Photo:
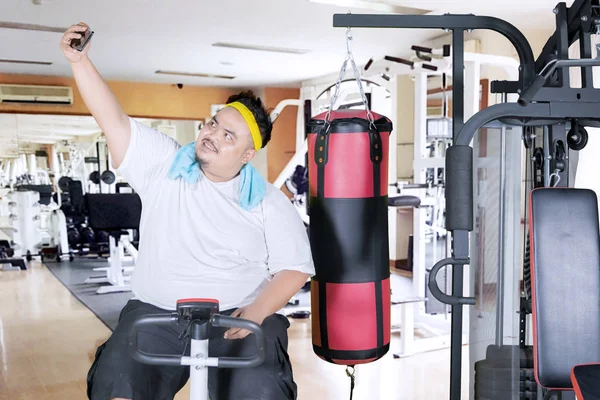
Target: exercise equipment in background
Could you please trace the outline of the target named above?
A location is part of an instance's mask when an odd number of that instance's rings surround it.
[[[96,229],[91,226],[89,222],[89,211],[87,207],[83,190],[84,186],[81,181],[63,177],[62,190],[60,194],[61,202],[60,210],[64,213],[65,219],[65,228],[70,258],[74,255],[86,257],[103,257],[111,254],[111,244],[110,234],[106,230]],[[115,183],[116,193],[135,193],[129,184],[124,182]],[[130,237],[129,242],[135,247],[138,241],[138,229],[133,229],[121,239],[125,241],[125,236]],[[131,263],[131,256],[127,256],[124,262]],[[59,197],[56,193],[54,197]]]
[[[311,118],[308,138],[309,174],[310,239],[316,273],[311,282],[312,333],[313,351],[321,358],[329,362],[350,367],[375,361],[388,353],[391,332],[390,321],[391,306],[387,212],[387,195],[389,136],[393,126],[389,119],[370,111],[350,49],[351,33],[347,32],[348,51],[337,82],[343,78],[347,64],[351,61],[366,110],[332,110],[338,91],[332,97],[330,110]],[[353,372],[348,375],[353,379]]]
[[[307,196],[308,198],[308,169],[301,165],[297,165],[293,174],[285,182],[285,186],[292,195],[292,202],[300,216],[306,227],[310,224],[307,207],[308,203]]]
[[[34,255],[38,255],[41,244],[39,232],[41,225],[41,213],[39,201],[40,197],[38,192],[27,190],[17,191],[10,192],[9,199],[14,205],[13,212],[11,218],[15,234],[14,240],[21,256],[25,256],[27,261],[31,261]]]
[[[105,144],[105,158],[106,170],[101,174],[100,179],[103,182],[108,185],[109,185],[113,184],[116,180],[116,176],[115,175],[110,169],[109,157],[109,153],[107,144]]]
[[[95,157],[86,157],[86,164],[95,164],[96,168],[89,174],[88,178],[92,185],[89,191],[93,193],[103,193],[104,191],[102,185],[104,184],[108,186],[108,192],[111,193],[110,185],[115,184],[117,177],[110,167],[110,156],[107,144],[105,142],[97,141],[95,145],[96,149],[96,153]],[[100,152],[101,154],[101,146],[103,146],[103,157],[105,164],[105,168],[102,172]]]
[[[131,230],[138,230],[141,216],[141,201],[138,194],[134,193],[110,194],[96,194],[88,193],[85,200],[89,218],[88,222],[90,227],[96,231],[104,231],[108,232],[110,254],[109,267],[95,268],[95,272],[105,272],[101,277],[89,277],[84,283],[88,284],[107,283],[109,285],[98,287],[96,294],[130,291],[131,287],[129,283],[137,258],[137,250],[132,243],[133,239]],[[126,258],[125,251],[130,256]]]
[[[560,1],[554,9],[555,32],[551,35],[536,59],[527,38],[514,26],[501,19],[471,15],[377,15],[337,14],[333,16],[333,26],[347,29],[351,27],[441,29],[451,30],[452,40],[452,145],[446,150],[446,228],[451,236],[452,256],[438,261],[431,270],[428,287],[437,299],[451,306],[450,400],[458,400],[462,398],[463,366],[463,305],[476,305],[484,308],[479,318],[477,309],[469,310],[470,362],[477,361],[490,343],[500,346],[518,344],[519,331],[524,329],[519,314],[519,240],[521,236],[521,209],[517,207],[522,181],[518,167],[522,158],[522,148],[512,146],[520,131],[533,127],[548,133],[543,148],[551,149],[552,158],[540,160],[545,186],[571,186],[568,147],[584,143],[584,138],[567,141],[567,134],[573,125],[595,128],[599,123],[600,91],[593,85],[594,67],[600,66],[600,58],[591,56],[594,43],[589,37],[600,29],[599,0],[575,0],[570,7]],[[589,332],[595,332],[597,313],[599,288],[589,295],[583,283],[593,282],[596,286],[599,281],[588,276],[576,279],[562,274],[572,265],[573,255],[584,253],[574,252],[572,243],[569,248],[563,247],[561,255],[570,257],[568,261],[554,267],[556,287],[545,306],[562,316],[561,310],[568,310],[563,321],[553,314],[555,325],[564,345],[559,352],[561,361],[549,370],[556,371],[579,356],[580,346],[585,347],[590,355],[598,355],[596,336],[567,338],[559,324]],[[477,276],[481,263],[478,259],[477,238],[481,233],[476,227],[474,181],[482,167],[473,164],[493,155],[483,153],[490,147],[499,153],[500,166],[496,165],[499,204],[497,240],[488,247],[498,248],[497,274],[491,273],[495,295],[471,297],[464,293],[465,266],[470,266],[469,275]],[[480,81],[474,85],[464,78],[472,67],[466,62],[464,34],[471,29],[493,30],[505,36],[515,47],[519,65],[507,81],[493,81],[490,85],[491,92],[506,98],[503,103],[485,107],[477,112],[474,108],[475,102],[465,102],[466,92],[480,93]],[[444,268],[452,268],[452,293],[443,293],[436,281],[437,274]],[[564,208],[555,211],[558,220],[567,222],[566,217],[583,214]],[[564,384],[562,372],[560,376],[556,375],[546,384],[559,388]],[[538,339],[555,335],[550,329],[538,330]],[[514,374],[504,377],[513,382],[518,370],[513,369]],[[580,322],[574,324],[571,318],[583,316]],[[571,48],[579,50],[579,55],[570,54]],[[537,360],[537,367],[550,365]],[[563,392],[562,399],[574,397]],[[582,284],[580,292],[571,289]],[[562,302],[560,306],[553,306],[558,299]],[[592,236],[597,240],[597,226]],[[597,224],[597,210],[593,214]],[[515,160],[506,165],[504,160]],[[578,40],[579,46],[570,46]],[[581,73],[570,74],[574,69]],[[562,227],[556,223],[556,231]],[[592,250],[595,258],[598,250]],[[513,396],[521,396],[518,390]]]
[[[115,188],[116,193],[133,193],[135,192],[131,186],[127,183],[125,182],[118,182],[120,183],[116,183]]]
[[[532,191],[529,199],[530,213],[531,286],[533,341],[533,368],[536,382],[548,391],[547,396],[565,391],[572,391],[574,387],[571,377],[572,369],[581,364],[600,363],[600,251],[598,205],[597,195],[591,190],[567,188],[540,188]],[[600,399],[600,390],[593,394]]]
[[[578,400],[596,400],[600,398],[599,394],[600,392],[600,380],[598,380],[598,376],[600,376],[600,363],[591,363],[587,364],[577,365],[572,368],[571,379],[574,391]]]
[[[74,260],[74,254],[69,243],[69,235],[67,231],[67,225],[66,218],[62,210],[53,202],[52,205],[46,207],[42,206],[41,215],[41,219],[42,223],[40,229],[42,236],[42,240],[39,253],[40,261],[43,262],[49,257],[59,262],[63,261],[67,256],[70,262]]]
[[[67,257],[73,262],[74,256],[70,249],[66,223],[66,218],[60,206],[54,201],[52,185],[21,185],[17,187],[17,191],[29,191],[38,193],[39,197],[39,207],[33,208],[36,213],[35,220],[39,220],[39,225],[36,223],[36,231],[37,239],[36,252],[30,251],[27,255],[28,262],[34,257],[40,257],[41,262],[50,257],[57,261],[61,261]],[[73,180],[69,177],[64,176],[59,179],[59,185],[62,189],[67,189]]]
[[[89,180],[94,184],[98,185],[100,182],[100,175],[98,171],[96,170],[94,171],[92,171],[89,176]]]
[[[59,261],[67,255],[72,262],[73,257],[68,244],[65,216],[62,211],[52,199],[50,185],[20,185],[13,191],[5,188],[8,207],[1,212],[2,221],[0,227],[3,232],[1,239],[5,241],[5,248],[9,247],[16,258],[24,257],[28,263],[38,256],[43,263],[45,255],[51,254]]]
[[[16,186],[16,189],[20,191],[34,191],[39,193],[39,204],[47,206],[52,203],[52,196],[53,192],[52,185],[48,184],[25,184],[23,185]]]
[[[4,188],[0,188],[0,270],[7,271],[18,271],[28,269],[25,261],[21,256],[20,246],[18,244],[19,240],[16,217],[16,204],[9,196],[12,190]]]
[[[84,199],[83,185],[81,181],[70,179],[63,188],[60,195],[62,199],[61,208],[65,216],[65,220],[68,242],[71,253],[80,256],[86,256],[95,253],[100,257],[103,252],[108,253],[108,240],[105,242],[97,242],[94,238],[98,235],[88,224],[88,219]]]
[[[0,239],[0,271],[13,271],[26,270],[27,268],[24,258],[14,258],[14,250],[12,246],[9,241],[4,239]]]

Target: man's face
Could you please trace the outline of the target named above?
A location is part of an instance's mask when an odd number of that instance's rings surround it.
[[[204,172],[208,174],[210,179],[228,180],[236,176],[241,168],[254,157],[255,152],[251,135],[247,123],[239,112],[231,107],[225,107],[216,114],[199,132],[196,143],[196,155]]]

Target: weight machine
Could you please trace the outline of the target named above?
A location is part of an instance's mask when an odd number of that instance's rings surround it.
[[[472,242],[474,251],[470,251],[470,234],[475,228],[474,180],[477,172],[474,167],[474,149],[471,144],[482,128],[500,131],[504,156],[508,155],[508,136],[525,131],[525,144],[530,143],[531,129],[542,130],[542,159],[533,165],[542,186],[570,187],[568,149],[575,151],[585,145],[584,127],[600,127],[600,91],[594,88],[592,67],[600,65],[600,58],[592,58],[592,34],[600,32],[600,5],[598,0],[576,0],[569,9],[563,1],[555,7],[556,31],[548,40],[538,59],[534,59],[531,47],[524,36],[516,27],[498,18],[469,15],[446,15],[432,16],[406,15],[336,14],[333,18],[334,27],[357,28],[387,28],[444,29],[452,32],[453,106],[452,125],[453,143],[446,153],[446,228],[452,235],[452,256],[436,263],[432,269],[428,284],[433,295],[452,309],[450,377],[450,400],[461,399],[461,381],[463,306],[485,303],[487,299],[465,296],[464,270],[477,255],[477,239]],[[563,350],[574,352],[561,360],[561,367],[558,371],[547,364],[549,359],[542,354],[548,349],[539,343],[537,335],[533,333],[533,346],[527,345],[527,298],[521,295],[515,300],[510,292],[505,292],[505,271],[499,268],[496,286],[496,298],[498,303],[495,346],[488,346],[487,358],[504,357],[510,362],[487,369],[492,375],[508,366],[509,372],[503,380],[511,383],[510,390],[502,392],[491,388],[482,396],[483,389],[475,384],[475,398],[519,398],[573,399],[573,386],[564,367],[569,362],[580,364],[600,362],[596,348],[583,354],[578,347],[585,346],[587,339],[578,338],[575,330]],[[492,82],[491,91],[507,97],[518,94],[518,101],[493,105],[478,112],[465,121],[464,32],[473,29],[488,29],[501,33],[515,46],[519,58],[518,79]],[[504,302],[520,301],[521,305],[518,309],[520,328],[516,339],[517,345],[505,344]],[[452,294],[445,294],[437,285],[436,276],[444,267],[452,267]],[[571,316],[568,322],[585,326],[587,318],[565,298],[559,313],[580,317],[576,322]],[[501,197],[500,208],[499,257],[503,257],[506,248],[503,213],[509,211]],[[528,361],[532,358],[531,372],[537,383],[536,392],[521,389],[522,383],[527,387]],[[570,67],[577,67],[581,74],[581,87],[572,87],[569,75]],[[569,59],[569,46],[579,40],[580,59]],[[549,378],[539,372],[549,369],[557,374]],[[526,270],[523,277],[525,287],[532,284]],[[507,182],[502,174],[507,165],[502,165],[499,185]],[[533,356],[526,354],[531,347],[535,350]],[[518,281],[519,275],[514,272],[513,279]],[[481,368],[477,371],[478,377],[482,377]],[[506,266],[510,259],[499,263]],[[476,229],[474,240],[479,237]],[[519,269],[513,264],[511,270]],[[599,336],[595,329],[592,335]]]
[[[96,293],[101,294],[117,292],[126,292],[131,290],[130,281],[132,272],[135,267],[138,252],[131,242],[129,230],[139,229],[142,205],[138,194],[133,193],[101,194],[88,193],[85,197],[89,218],[89,226],[95,230],[109,232],[109,246],[110,250],[109,267],[95,268],[94,271],[105,272],[104,276],[87,278],[84,284],[108,283],[108,285],[102,286],[97,289]],[[125,249],[129,254],[129,260],[125,256]]]
[[[17,190],[12,191],[7,195],[9,208],[9,215],[2,224],[2,228],[9,232],[10,240],[13,244],[14,256],[19,257],[24,257],[28,262],[39,256],[43,263],[44,255],[51,253],[55,254],[58,261],[67,255],[72,262],[74,256],[69,250],[66,231],[65,216],[55,203],[49,202],[49,196],[46,196],[51,189],[49,185],[20,185]],[[41,194],[47,197],[46,201],[41,201]]]
[[[433,49],[420,46],[411,46],[417,55],[409,60],[388,56],[376,61],[370,60],[364,68],[367,77],[384,73],[391,76],[411,75],[414,80],[414,160],[413,164],[414,176],[412,183],[398,182],[394,181],[390,183],[390,195],[414,195],[420,199],[419,208],[432,207],[435,214],[445,214],[445,203],[437,200],[439,196],[443,197],[445,188],[445,152],[447,145],[436,146],[436,141],[451,142],[452,136],[452,120],[446,111],[442,111],[440,118],[430,118],[427,114],[428,77],[439,76],[442,82],[442,92],[452,78],[453,71],[452,61],[448,59],[451,52],[451,46],[446,45],[439,49]],[[470,117],[480,109],[480,90],[481,68],[488,66],[500,68],[511,78],[517,79],[519,63],[512,58],[492,55],[464,52],[465,114]],[[421,209],[415,213],[413,231],[416,239],[414,253],[416,277],[414,285],[415,295],[423,297],[425,288],[424,272],[425,268],[425,249],[426,235],[433,236],[433,258],[437,259],[436,236],[445,234],[443,227],[443,216],[440,221],[434,217],[431,222]],[[447,99],[443,104],[443,108],[448,108]]]
[[[19,239],[16,214],[17,204],[10,196],[11,189],[0,188],[0,270],[7,271],[18,271],[28,269],[21,253],[21,247],[18,245]]]

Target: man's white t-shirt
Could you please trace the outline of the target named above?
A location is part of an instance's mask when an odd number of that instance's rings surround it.
[[[168,180],[168,171],[180,146],[175,140],[130,118],[131,138],[125,157],[118,171],[139,195],[143,204],[139,230],[140,238],[137,261],[132,278],[132,292],[137,299],[168,310],[175,309],[177,300],[185,298],[218,298],[222,310],[241,307],[251,303],[274,275],[283,270],[295,270],[314,275],[314,267],[307,232],[299,215],[285,194],[268,183],[265,197],[259,205],[248,212],[239,206],[239,176],[228,182],[214,183],[201,174],[197,184],[188,184],[182,179]]]

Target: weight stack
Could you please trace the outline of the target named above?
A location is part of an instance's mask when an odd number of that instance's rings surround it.
[[[492,345],[487,348],[485,359],[475,363],[475,400],[537,400],[537,383],[534,376],[533,353],[533,346],[522,347],[518,346],[498,346]]]
[[[340,110],[318,115],[310,120],[308,129],[310,240],[316,275],[311,279],[312,340],[314,353],[325,361],[342,365],[355,365],[373,362],[384,356],[389,350],[391,328],[390,317],[391,305],[388,230],[388,166],[389,136],[393,125],[388,118],[372,113],[373,121],[369,121],[366,110]]]

